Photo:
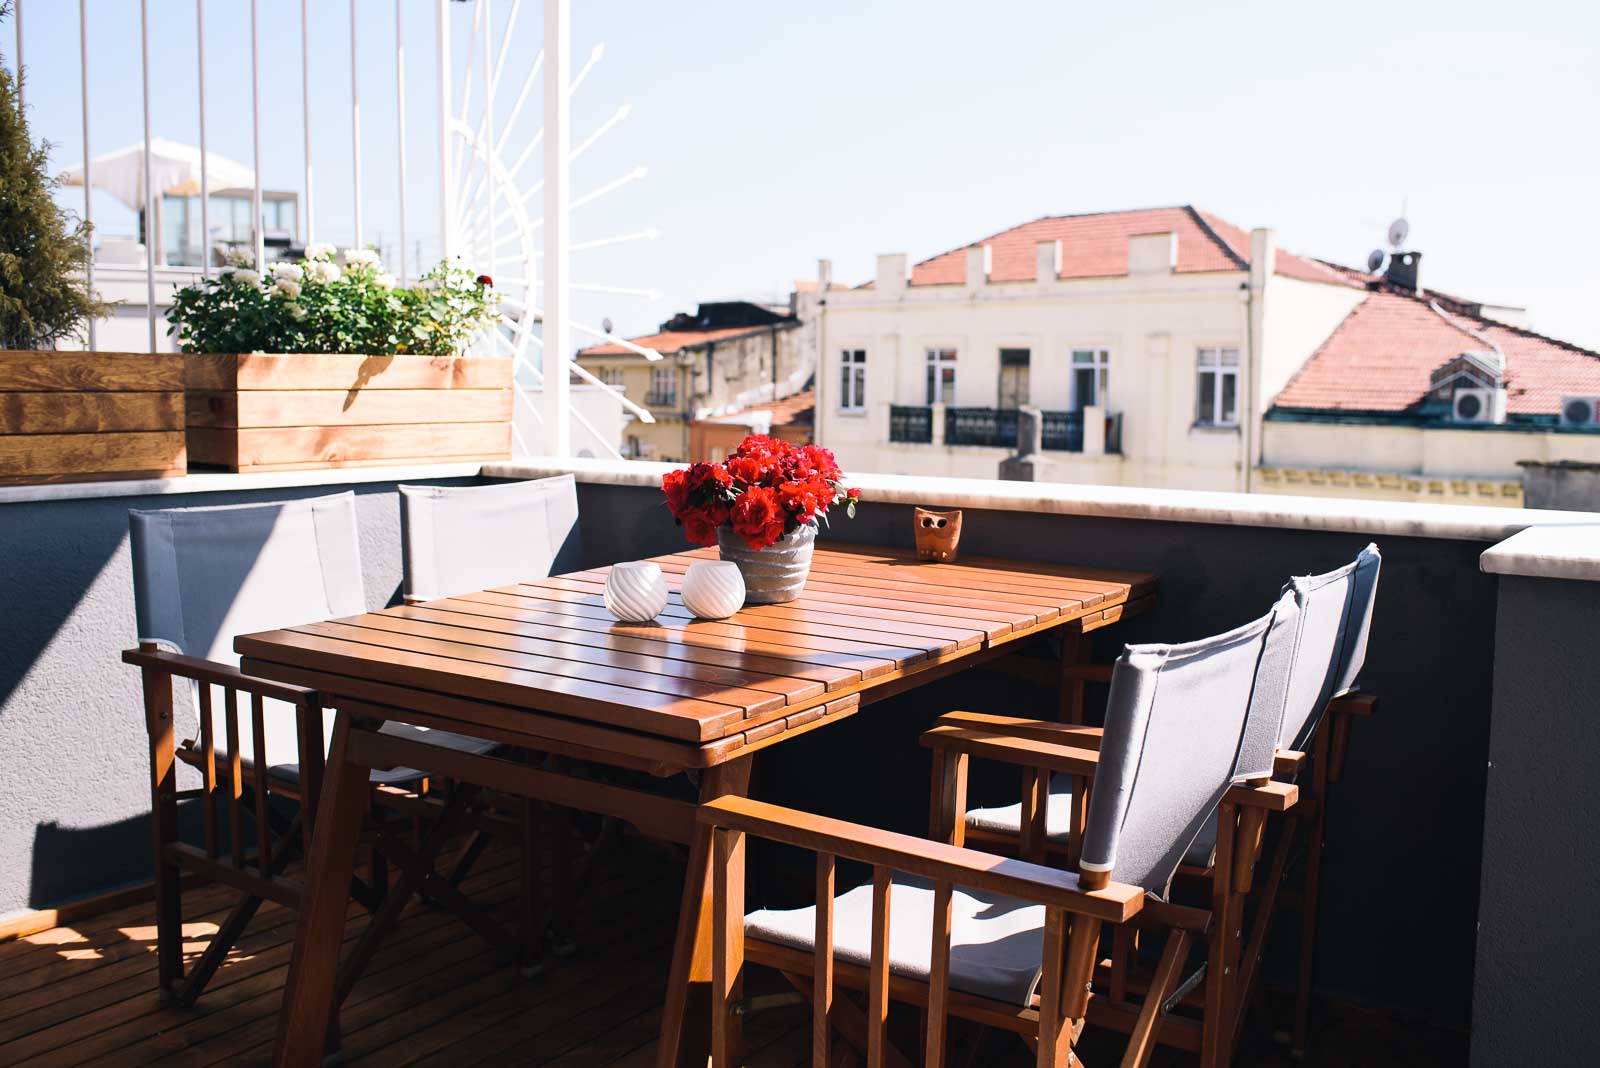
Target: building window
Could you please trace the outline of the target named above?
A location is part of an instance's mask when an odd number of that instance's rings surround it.
[[[651,373],[651,386],[647,403],[653,406],[666,407],[676,406],[677,400],[677,375],[675,367],[653,367]]]
[[[1071,357],[1071,385],[1070,410],[1080,412],[1088,406],[1106,406],[1108,400],[1109,370],[1109,351],[1105,349],[1073,349]]]
[[[999,352],[1000,369],[999,376],[997,407],[1001,409],[1016,409],[1029,403],[1031,350],[1020,348],[1001,348]]]
[[[600,369],[598,376],[605,385],[620,392],[624,390],[624,369],[619,366],[607,366]]]
[[[1197,424],[1224,427],[1236,427],[1238,423],[1237,401],[1238,397],[1239,354],[1238,348],[1200,348],[1198,352],[1197,405]]]
[[[865,410],[866,352],[861,349],[846,349],[841,351],[841,385],[839,409],[846,412],[860,412]]]
[[[955,399],[956,368],[957,352],[953,349],[926,349],[927,377],[927,404],[953,403]]]

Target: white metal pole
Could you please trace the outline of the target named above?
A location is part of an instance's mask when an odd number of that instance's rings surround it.
[[[80,56],[83,146],[82,150],[83,166],[85,239],[88,246],[88,257],[86,263],[86,288],[92,300],[95,294],[94,271],[94,256],[92,226],[92,192],[93,186],[90,141],[90,107],[89,98],[86,0],[79,0],[80,22]],[[91,351],[96,349],[96,332],[97,318],[91,317],[88,322],[88,347]]]
[[[201,155],[201,168],[200,189],[202,230],[201,241],[202,275],[208,279],[211,273],[209,227],[209,157],[207,149],[205,95],[205,38],[203,8],[203,0],[196,0],[198,75],[199,136]]]
[[[356,0],[350,0],[350,40],[352,128],[355,247],[360,248],[363,243],[361,148],[361,133],[358,68],[358,44]]]
[[[254,184],[252,200],[255,270],[264,271],[265,263],[263,221],[263,191],[261,167],[260,109],[259,88],[259,17],[258,0],[251,0],[251,92]]]
[[[143,199],[145,222],[144,229],[147,289],[147,319],[149,348],[151,352],[157,351],[156,307],[154,277],[154,237],[152,232],[155,224],[154,195],[152,189],[151,158],[150,78],[148,36],[148,0],[141,0],[141,37],[143,112],[144,139],[142,148],[143,160]]]
[[[15,57],[18,112],[25,115],[25,91],[23,81],[24,59],[23,24],[23,0],[13,0],[13,15],[15,38]]]
[[[399,224],[399,270],[401,284],[406,284],[409,279],[407,264],[407,232],[406,228],[407,196],[406,108],[405,103],[405,54],[403,24],[403,0],[396,0],[395,8],[396,30],[397,140],[398,166]]]
[[[439,196],[441,257],[448,259],[454,251],[452,228],[452,206],[450,146],[450,123],[453,115],[451,99],[452,94],[450,30],[449,23],[449,0],[436,0],[436,68],[438,107],[438,132]]]
[[[305,243],[309,246],[314,240],[313,187],[313,167],[311,145],[309,62],[308,0],[301,0],[302,92],[302,117],[305,197],[304,215],[305,221]]]
[[[544,278],[542,418],[546,453],[562,458],[571,451],[568,366],[573,332],[569,316],[570,289],[570,222],[567,209],[570,195],[570,0],[544,0],[544,32],[546,59],[544,82],[545,112]]]
[[[493,170],[494,163],[492,147],[494,140],[494,95],[495,79],[489,62],[492,18],[490,6],[491,0],[481,0],[483,7],[482,41],[484,56],[484,90],[485,96],[483,121],[480,125],[479,151],[482,155],[486,174],[486,200],[488,216],[488,243],[485,266],[480,269],[493,277],[496,265],[494,236],[495,232],[494,197],[495,190]]]

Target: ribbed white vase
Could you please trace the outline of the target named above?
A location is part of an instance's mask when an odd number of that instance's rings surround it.
[[[649,561],[621,562],[612,567],[605,584],[604,597],[606,608],[621,621],[640,623],[652,620],[664,610],[668,602],[667,585],[658,565]]]
[[[699,618],[710,619],[725,619],[737,612],[744,605],[746,589],[739,567],[731,561],[700,561],[691,565],[685,575],[680,592],[685,607]]]

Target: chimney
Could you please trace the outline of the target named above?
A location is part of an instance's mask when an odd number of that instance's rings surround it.
[[[991,268],[991,253],[988,245],[973,245],[966,248],[965,265],[965,283],[970,288],[979,288],[987,283]]]
[[[1415,292],[1420,291],[1419,280],[1420,252],[1410,251],[1396,251],[1391,255],[1385,277],[1388,282],[1397,287]]]
[[[1036,262],[1035,273],[1036,283],[1043,284],[1059,280],[1062,260],[1062,245],[1059,239],[1036,242]]]
[[[884,299],[897,299],[904,294],[909,277],[908,258],[904,252],[893,254],[880,254],[877,259],[875,287]]]
[[[1169,232],[1131,235],[1128,240],[1128,275],[1168,274],[1174,270],[1177,262],[1177,233]]]

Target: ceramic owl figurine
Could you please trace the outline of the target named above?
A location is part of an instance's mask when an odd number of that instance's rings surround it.
[[[935,562],[951,563],[955,560],[961,532],[962,514],[960,510],[941,512],[919,508],[914,509],[915,534],[918,553],[922,559]]]

